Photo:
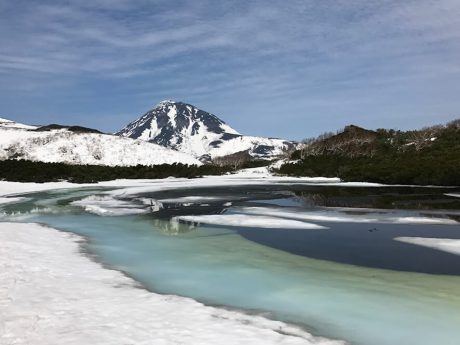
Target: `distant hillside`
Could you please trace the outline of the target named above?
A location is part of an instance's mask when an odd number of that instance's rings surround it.
[[[449,123],[445,126],[439,125],[411,131],[401,131],[381,129],[374,131],[366,129],[353,125],[346,126],[343,130],[336,133],[325,133],[316,138],[305,139],[298,150],[299,159],[307,156],[330,155],[337,155],[349,157],[368,156],[373,156],[380,153],[393,151],[396,152],[403,152],[413,150],[418,151],[422,149],[433,145],[439,139],[442,141],[445,136],[450,134],[450,131],[458,126],[460,120]]]
[[[56,124],[49,124],[51,125],[47,125],[36,128],[35,131],[41,132],[48,131],[63,129],[76,133],[89,133],[104,134],[100,131],[95,129],[79,126],[68,126]]]
[[[305,140],[300,149],[295,151],[291,155],[291,159],[297,162],[282,165],[278,171],[283,174],[302,176],[337,176],[347,181],[365,181],[396,184],[460,185],[460,119],[444,125],[435,126],[411,131],[402,131],[379,129],[375,131],[368,130],[352,125],[335,134],[329,133],[316,138]]]
[[[354,125],[346,126],[343,131],[336,134],[328,133],[324,134],[317,138],[304,140],[303,144],[301,145],[302,155],[340,154],[352,157],[352,156],[373,155],[378,150],[379,142],[377,133]]]
[[[27,160],[37,162],[56,162],[68,164],[80,165],[131,166],[143,165],[147,166],[154,165],[181,163],[187,165],[201,165],[202,163],[190,155],[145,141],[104,134],[96,130],[79,126],[64,126],[55,124],[39,127],[24,125],[8,120],[0,119],[0,161],[7,160]]]

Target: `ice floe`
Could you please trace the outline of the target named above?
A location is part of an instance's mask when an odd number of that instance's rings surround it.
[[[370,212],[362,214],[353,214],[325,209],[314,211],[305,211],[305,209],[301,209],[289,210],[285,208],[265,207],[241,207],[234,210],[243,214],[261,216],[267,215],[276,217],[306,221],[331,222],[371,223],[385,223],[408,224],[458,224],[455,220],[444,218],[429,217],[410,215],[403,215],[389,211],[381,210],[383,212]]]
[[[460,239],[433,238],[413,237],[396,237],[395,240],[398,241],[412,244],[426,247],[458,255],[460,255]]]
[[[272,228],[295,229],[326,229],[326,227],[297,220],[287,219],[269,216],[258,216],[239,214],[220,214],[218,215],[204,215],[182,216],[177,216],[173,218],[173,222],[177,221],[186,223],[197,224],[203,223],[208,224],[217,225],[236,226],[249,227]]]
[[[88,212],[103,216],[117,216],[133,214],[145,214],[152,211],[145,205],[145,201],[143,204],[136,204],[132,202],[117,199],[109,196],[92,195],[87,197],[80,200],[74,201],[70,204],[81,207],[87,212]],[[158,210],[158,204],[153,205],[151,206],[154,210]]]

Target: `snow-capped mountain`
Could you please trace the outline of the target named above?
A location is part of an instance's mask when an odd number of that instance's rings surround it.
[[[285,140],[242,135],[214,115],[182,102],[163,101],[136,121],[131,123],[115,135],[105,134],[85,127],[52,125],[39,127],[31,126],[0,118],[0,160],[11,159],[21,159],[34,161],[116,166],[153,165],[167,163],[200,164],[205,161],[239,152],[248,152],[252,157],[263,158],[273,158],[282,153],[284,149],[291,147],[295,144]]]
[[[292,147],[295,143],[279,139],[246,136],[239,133],[216,116],[185,103],[167,100],[160,102],[157,106],[115,134],[126,137],[145,140],[192,155],[203,161],[216,157],[223,156],[242,151],[248,151],[251,156],[259,158],[271,158],[281,154],[283,150]]]
[[[71,164],[121,166],[147,165],[181,163],[202,165],[197,159],[187,154],[141,140],[136,140],[112,135],[73,131],[65,128],[61,129],[48,129],[49,126],[38,128],[25,125],[11,125],[15,122],[2,119],[0,123],[0,160],[11,159],[20,159],[45,162],[61,162]]]

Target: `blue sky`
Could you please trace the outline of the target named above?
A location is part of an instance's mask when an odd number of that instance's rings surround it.
[[[407,129],[444,122],[460,117],[460,0],[408,0],[402,1],[370,0],[290,0],[194,1],[100,0],[48,1],[0,0],[0,116],[27,123],[48,123],[79,124],[114,132],[164,99],[182,100],[216,114],[242,133],[296,139],[312,136],[352,123],[370,128],[386,127]]]

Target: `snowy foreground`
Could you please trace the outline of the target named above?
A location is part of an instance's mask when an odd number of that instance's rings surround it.
[[[63,344],[265,344],[345,344],[341,342],[315,337],[300,328],[259,316],[207,306],[188,298],[151,293],[138,286],[136,282],[117,271],[106,268],[85,256],[81,249],[82,237],[35,224],[13,223],[0,223],[0,344],[32,344],[36,345]],[[103,198],[97,199],[89,197],[82,199],[82,207],[106,211],[104,215],[117,214],[120,210],[132,212],[133,208],[117,198],[143,191],[154,191],[193,187],[283,183],[311,183],[316,185],[377,186],[364,183],[342,183],[337,179],[315,178],[291,178],[271,176],[265,168],[255,168],[233,175],[209,177],[201,179],[127,180],[108,181],[97,184],[78,185],[65,182],[39,184],[0,181],[0,204],[20,202],[24,197],[16,194],[53,189],[103,186],[121,188],[105,192]],[[228,219],[189,219],[190,221],[227,222],[244,223],[250,220],[266,224],[269,216],[273,225],[310,230],[321,231],[322,227],[315,224],[306,223],[322,220],[343,221],[344,215],[333,209],[321,214],[287,214],[273,207],[268,214],[265,208],[241,208],[236,215],[220,215]],[[396,240],[450,252],[458,252],[458,243],[450,239],[437,240],[416,238],[397,238]],[[407,217],[403,219],[372,214],[372,221],[396,223],[417,222],[445,222],[445,220]],[[190,196],[188,202],[197,197]],[[274,217],[281,225],[273,221]]]
[[[205,306],[191,299],[151,293],[137,286],[133,280],[116,271],[105,268],[81,254],[82,237],[33,224],[0,223],[0,230],[0,319],[0,344],[153,344],[344,344],[340,342],[314,337],[299,328],[261,317]]]

